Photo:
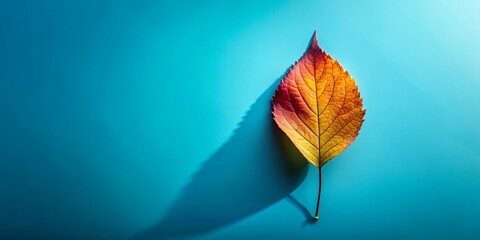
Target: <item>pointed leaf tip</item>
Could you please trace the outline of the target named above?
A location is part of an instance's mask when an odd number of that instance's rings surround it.
[[[319,47],[316,35],[316,30],[314,30],[314,32],[311,38],[310,42],[309,49],[319,49]]]

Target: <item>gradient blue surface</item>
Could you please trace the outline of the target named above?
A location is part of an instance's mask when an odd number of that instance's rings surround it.
[[[73,239],[125,239],[140,236],[147,232],[160,239],[166,237],[165,231],[177,231],[169,236],[204,239],[460,239],[480,239],[480,233],[480,67],[480,4],[476,1],[264,1],[194,2],[176,1],[1,1],[0,10],[0,238]],[[316,201],[317,171],[312,167],[286,175],[275,162],[284,157],[269,122],[269,96],[273,91],[272,86],[291,64],[300,57],[316,28],[319,45],[340,62],[357,81],[367,110],[366,120],[358,138],[351,147],[323,168],[323,187],[320,219],[315,225],[306,224],[301,204],[312,213]],[[255,101],[244,124],[233,134],[242,117]]]

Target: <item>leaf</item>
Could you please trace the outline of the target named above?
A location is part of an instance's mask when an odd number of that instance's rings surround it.
[[[356,138],[363,123],[365,112],[358,88],[354,80],[336,60],[322,50],[318,45],[315,32],[314,31],[309,47],[299,61],[292,66],[279,85],[273,99],[273,117],[279,127],[290,139],[308,161],[319,168],[320,178],[319,189],[321,186],[321,167],[346,149]],[[316,217],[318,218],[318,200]],[[320,188],[318,197],[320,200]]]

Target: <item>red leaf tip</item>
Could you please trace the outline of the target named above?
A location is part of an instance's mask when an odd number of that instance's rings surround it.
[[[316,30],[314,30],[314,32],[311,38],[309,46],[309,49],[319,49],[319,47],[316,36]]]

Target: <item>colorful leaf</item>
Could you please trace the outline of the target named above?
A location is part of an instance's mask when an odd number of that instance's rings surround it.
[[[290,139],[308,161],[319,168],[321,187],[321,167],[333,158],[345,150],[356,138],[363,123],[365,112],[358,88],[353,78],[343,68],[339,63],[321,49],[318,45],[315,32],[312,37],[309,47],[299,61],[291,67],[279,85],[273,99],[273,117],[279,127]],[[317,212],[315,217],[318,218],[318,201],[317,204]]]

